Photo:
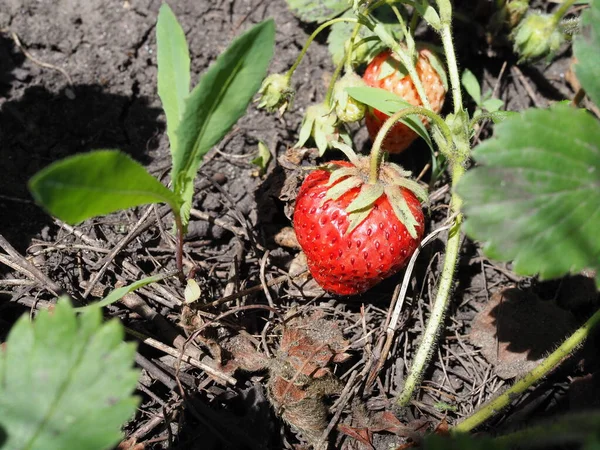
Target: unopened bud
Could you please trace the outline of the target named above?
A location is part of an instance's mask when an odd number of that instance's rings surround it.
[[[514,46],[514,50],[520,57],[520,62],[535,60],[554,53],[559,49],[564,40],[563,35],[557,26],[557,23],[552,15],[536,12],[531,12],[522,20],[516,28],[513,34]]]

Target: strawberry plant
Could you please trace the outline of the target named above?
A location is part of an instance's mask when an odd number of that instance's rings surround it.
[[[469,70],[459,76],[452,35],[453,7],[447,0],[411,2],[413,17],[408,19],[392,4],[400,25],[402,44],[372,12],[387,2],[355,1],[352,6],[340,1],[321,2],[315,11],[313,2],[289,0],[290,6],[302,19],[322,23],[315,35],[328,25],[347,28],[346,41],[336,34],[337,50],[332,52],[337,67],[324,102],[309,114],[310,132],[303,125],[297,147],[307,143],[311,132],[322,156],[329,149],[341,149],[350,162],[336,160],[322,165],[306,177],[298,195],[294,220],[295,231],[313,277],[325,290],[344,295],[361,293],[402,267],[422,236],[422,216],[414,195],[421,189],[406,177],[407,172],[381,159],[382,152],[394,153],[404,150],[419,134],[447,160],[452,184],[452,197],[448,215],[451,225],[446,244],[445,259],[429,321],[396,404],[407,407],[419,385],[439,335],[452,290],[463,228],[468,235],[483,243],[483,252],[494,260],[513,262],[515,273],[550,279],[592,268],[596,274],[596,286],[600,287],[600,248],[594,232],[600,227],[598,119],[576,105],[556,104],[546,110],[532,109],[516,115],[499,111],[503,102],[482,95],[480,85]],[[356,102],[366,104],[365,122],[373,142],[369,166],[349,148],[351,136],[343,136],[345,118],[338,110],[330,92],[336,92],[336,79],[343,70],[349,77],[363,60],[356,40],[361,28],[370,31],[369,40],[377,40],[388,48],[368,63],[363,79],[370,88],[358,85],[342,87]],[[559,25],[574,1],[566,1],[551,16],[532,12],[526,15],[515,33],[516,48],[525,62],[553,52],[564,42]],[[456,434],[471,430],[550,370],[583,341],[600,319],[598,311],[575,334],[509,391],[452,430]],[[591,73],[598,68],[599,57],[590,53],[599,46],[600,2],[594,1],[581,17],[582,28],[573,48],[579,62],[575,70],[590,98],[598,102],[598,83]],[[417,20],[422,19],[440,36],[445,64],[433,63],[425,51],[418,52],[412,34]],[[390,226],[399,240],[388,244],[395,249],[407,250],[403,258],[391,254],[384,265],[379,265],[377,223],[385,223],[381,230],[391,236]],[[493,138],[471,150],[471,138],[478,123],[489,118],[498,123]],[[471,116],[463,105],[461,83],[479,107]],[[453,108],[445,117],[439,116],[447,89],[451,92]],[[386,185],[401,185],[401,196],[391,194]],[[397,182],[385,178],[390,166],[395,172]],[[288,71],[285,89],[289,93],[292,88]],[[391,208],[387,222],[380,214]],[[479,166],[469,170],[472,160]],[[319,121],[328,128],[313,126]]]
[[[238,38],[219,57],[203,75],[196,86],[190,92],[190,56],[184,33],[168,4],[162,4],[156,28],[158,69],[158,91],[165,113],[172,161],[170,190],[149,174],[145,168],[118,150],[99,150],[75,156],[52,164],[34,176],[30,182],[30,189],[37,202],[53,215],[70,224],[76,224],[93,217],[144,204],[167,203],[172,210],[178,236],[177,267],[182,271],[182,250],[184,234],[188,223],[193,193],[193,181],[205,155],[211,147],[218,143],[244,113],[264,77],[273,52],[274,38],[274,24],[271,19],[257,25]]]
[[[97,150],[56,162],[31,178],[30,189],[37,202],[53,215],[73,225],[95,216],[145,204],[166,203],[171,209],[177,235],[176,265],[183,281],[182,246],[190,216],[196,174],[206,153],[234,126],[258,91],[257,106],[282,115],[306,104],[307,88],[296,93],[294,75],[318,34],[328,31],[327,44],[334,66],[325,95],[306,107],[304,118],[283,160],[301,176],[286,179],[285,194],[294,201],[292,245],[301,248],[307,264],[294,273],[299,254],[281,279],[314,281],[323,289],[316,293],[336,305],[376,301],[390,294],[385,286],[369,291],[385,279],[400,281],[378,339],[371,341],[364,306],[355,325],[338,328],[313,301],[302,304],[308,312],[298,312],[295,285],[285,292],[295,305],[284,315],[274,299],[274,279],[265,276],[270,251],[257,258],[235,253],[222,298],[206,303],[207,291],[191,275],[173,316],[188,337],[185,343],[203,348],[195,367],[216,370],[199,360],[208,355],[227,381],[236,370],[262,373],[251,381],[257,386],[264,379],[265,395],[276,413],[316,448],[323,448],[339,416],[350,410],[354,423],[341,425],[338,430],[374,449],[373,432],[386,431],[405,437],[421,448],[508,448],[560,442],[598,446],[599,413],[573,414],[499,436],[474,436],[470,434],[556,368],[584,342],[600,321],[600,311],[587,311],[549,354],[529,359],[527,368],[503,393],[474,411],[462,408],[463,392],[448,393],[432,406],[421,403],[422,392],[445,388],[421,383],[433,359],[444,358],[438,347],[441,336],[462,337],[444,321],[452,303],[461,303],[461,290],[454,289],[465,265],[459,263],[466,234],[487,259],[508,263],[506,272],[545,281],[590,270],[596,287],[600,287],[600,245],[595,233],[600,227],[600,125],[590,111],[599,103],[600,0],[585,1],[580,20],[568,16],[575,1],[567,0],[545,11],[528,11],[528,1],[499,1],[498,21],[509,23],[520,64],[551,56],[574,36],[575,74],[583,86],[572,101],[518,111],[501,111],[505,103],[457,61],[454,29],[470,19],[457,14],[450,0],[286,0],[291,10],[314,30],[293,63],[265,78],[274,46],[274,21],[266,19],[242,35],[210,66],[191,91],[190,56],[185,33],[167,4],[162,4],[156,27],[159,95],[165,113],[171,160],[169,188],[120,150]],[[118,441],[118,426],[134,413],[132,348],[122,343],[121,328],[112,322],[102,325],[100,310],[140,288],[174,275],[164,272],[115,289],[97,303],[74,309],[61,299],[53,312],[41,312],[33,325],[21,318],[0,352],[0,448],[107,448]],[[413,308],[419,287],[430,294],[417,310],[423,319],[418,344],[394,342],[407,289],[414,292]],[[367,417],[360,405],[346,403],[358,390],[368,394],[376,381],[393,391],[396,418],[382,399],[384,410]],[[222,319],[252,308],[266,310],[278,325],[247,333],[244,324],[232,326]],[[411,405],[444,418],[432,434],[423,435],[420,424],[404,425],[402,415]],[[260,259],[260,285],[236,290],[241,263]],[[169,392],[179,387],[183,404],[195,406],[197,385],[179,373],[183,350]],[[424,281],[420,270],[412,271],[424,247],[435,239],[443,240],[427,270],[435,275]],[[270,178],[269,163],[278,145],[260,143],[253,176]],[[391,381],[378,378],[392,349],[404,345],[405,355]],[[332,365],[348,362],[364,345],[363,366],[340,377]],[[418,138],[431,152],[425,167],[409,167]],[[249,292],[264,292],[270,305],[247,301]],[[98,361],[115,361],[114,373],[100,375]],[[476,144],[484,123],[493,126],[493,137]],[[341,395],[331,422],[327,396]],[[359,325],[365,333],[353,341],[343,334]],[[446,184],[448,200],[440,209],[440,179]],[[74,386],[91,399],[88,405],[74,397]],[[499,331],[488,347],[501,351]],[[220,305],[228,309],[218,315],[205,310]],[[43,399],[41,407],[32,403],[33,394]],[[308,154],[310,168],[297,164]],[[470,383],[468,369],[458,375]],[[472,98],[468,108],[462,91]]]

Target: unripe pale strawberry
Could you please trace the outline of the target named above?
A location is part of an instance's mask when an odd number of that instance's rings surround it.
[[[413,106],[423,106],[416,88],[404,66],[393,54],[391,50],[385,50],[377,55],[368,66],[363,76],[364,81],[370,86],[384,89],[396,94]],[[420,49],[416,66],[416,71],[423,85],[428,99],[434,112],[439,113],[442,109],[446,93],[443,79],[429,60],[436,57],[427,49]],[[406,149],[418,136],[415,132],[402,123],[397,123],[392,128],[383,142],[383,149],[390,153],[399,153]],[[372,140],[374,140],[383,123],[390,117],[376,109],[369,108],[365,115],[366,125]],[[424,124],[428,126],[429,120],[424,117],[420,117]]]

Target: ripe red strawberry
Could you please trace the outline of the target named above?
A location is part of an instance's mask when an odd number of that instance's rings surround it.
[[[324,169],[318,169],[309,174],[302,184],[297,198],[294,216],[294,227],[298,241],[306,255],[310,272],[323,289],[335,294],[350,295],[361,293],[403,268],[421,241],[424,229],[424,218],[419,198],[426,199],[426,192],[415,182],[404,177],[408,174],[395,164],[385,163],[381,164],[379,180],[373,184],[368,182],[369,158],[356,156],[354,162],[334,161]]]
[[[363,76],[363,80],[370,86],[384,89],[396,94],[412,105],[417,106],[422,106],[422,102],[410,77],[403,66],[396,58],[390,50],[385,50],[377,55],[368,66]],[[442,108],[446,92],[442,78],[432,65],[429,58],[436,58],[428,49],[421,49],[419,53],[416,68],[419,78],[424,86],[425,92],[433,110],[438,114]],[[415,132],[402,123],[397,123],[389,132],[383,142],[383,148],[390,153],[399,153],[406,149],[418,136]],[[369,108],[365,115],[365,121],[371,139],[374,140],[383,123],[390,117],[378,110]],[[428,119],[423,117],[421,119],[426,126],[428,123]]]

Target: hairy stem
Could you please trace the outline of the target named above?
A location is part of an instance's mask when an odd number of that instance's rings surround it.
[[[578,347],[583,343],[590,334],[591,330],[600,323],[600,310],[599,310],[568,338],[552,353],[537,366],[518,381],[513,386],[469,417],[451,429],[452,433],[469,432],[506,407],[514,400],[515,396],[522,393],[534,384],[538,382],[550,372],[554,369]]]
[[[378,133],[373,144],[370,156],[370,164],[369,183],[373,184],[377,182],[378,178],[382,152],[381,148],[386,135],[395,124],[400,120],[409,115],[422,115],[431,119],[442,131],[448,144],[452,142],[452,136],[451,131],[447,125],[439,115],[429,109],[419,106],[402,109],[391,116],[385,121]]]
[[[462,95],[457,62],[452,39],[451,22],[449,21],[445,21],[442,17],[442,21],[440,33],[444,49],[452,93],[454,108],[454,112],[457,113],[463,109]]]
[[[450,298],[450,292],[452,287],[456,265],[458,258],[461,237],[460,232],[462,217],[459,210],[463,201],[453,192],[450,207],[450,214],[457,214],[452,227],[449,231],[444,264],[434,304],[420,344],[414,359],[403,389],[396,399],[397,404],[403,407],[408,405],[421,382],[429,359],[433,352],[438,339]],[[460,163],[454,163],[452,169],[452,178],[453,184],[457,183],[465,171]]]
[[[301,51],[296,60],[292,66],[285,75],[289,80],[302,60],[312,42],[321,31],[330,26],[336,23],[341,22],[345,22],[356,23],[359,21],[354,18],[336,18],[326,22],[321,25],[310,35]]]

